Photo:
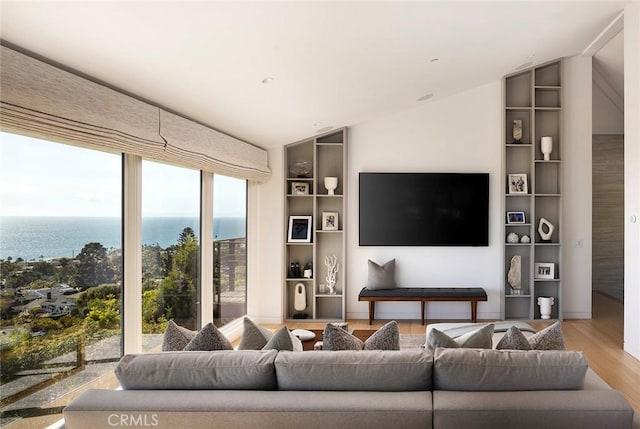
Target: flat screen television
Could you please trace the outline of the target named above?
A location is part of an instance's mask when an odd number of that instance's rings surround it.
[[[489,173],[359,173],[359,242],[361,246],[488,246],[489,192]]]

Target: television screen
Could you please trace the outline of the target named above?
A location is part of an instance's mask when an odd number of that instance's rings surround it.
[[[359,173],[359,242],[361,246],[488,246],[489,188],[489,174],[485,173]]]

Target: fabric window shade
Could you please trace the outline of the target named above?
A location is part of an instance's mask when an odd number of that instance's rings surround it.
[[[160,113],[160,134],[166,141],[166,146],[162,158],[169,160],[179,158],[184,165],[225,175],[264,182],[271,176],[267,161],[267,153],[264,149],[245,143],[225,134],[163,110]]]
[[[162,160],[184,166],[249,180],[266,181],[271,175],[265,150],[229,136],[192,121],[164,111],[157,107],[4,46],[0,46],[0,127],[5,131],[107,151],[128,153],[149,159]]]

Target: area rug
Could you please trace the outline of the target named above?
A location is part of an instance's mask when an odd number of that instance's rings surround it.
[[[425,343],[426,339],[426,335],[424,334],[419,335],[405,334],[400,334],[400,350],[420,350]]]

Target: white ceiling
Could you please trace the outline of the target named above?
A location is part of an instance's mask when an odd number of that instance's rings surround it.
[[[157,1],[119,2],[90,1],[80,2],[13,2],[0,0],[0,33],[3,40],[246,141],[265,147],[277,146],[314,135],[319,129],[352,125],[405,109],[416,108],[418,98],[433,92],[433,100],[497,80],[529,61],[537,64],[560,57],[580,54],[630,1],[430,2],[266,2],[177,2]],[[261,81],[272,76],[271,84]]]

